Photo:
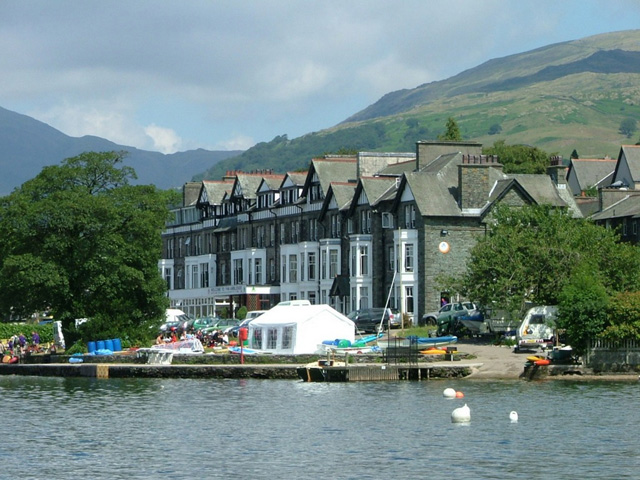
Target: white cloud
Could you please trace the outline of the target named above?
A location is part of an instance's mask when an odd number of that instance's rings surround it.
[[[144,129],[145,133],[153,140],[153,150],[156,150],[166,154],[174,153],[180,150],[182,144],[182,140],[173,129],[158,126],[154,124],[151,124]]]
[[[94,2],[78,2],[74,0],[3,0],[0,5],[0,50],[12,53],[0,57],[0,73],[3,79],[0,106],[33,116],[72,136],[97,135],[120,144],[165,151],[209,145],[226,145],[234,150],[285,133],[293,137],[332,126],[378,100],[383,94],[449,77],[488,60],[561,41],[617,29],[636,28],[640,21],[640,4],[633,0],[598,2],[544,0],[521,2],[498,0],[431,0],[404,0],[398,3],[385,0],[325,0],[317,3],[274,0],[267,2],[159,2],[154,0]],[[581,25],[579,30],[564,27],[568,25]]]
[[[246,150],[256,144],[255,140],[248,136],[240,134],[236,134],[233,138],[217,143],[219,144],[213,149],[222,150]]]

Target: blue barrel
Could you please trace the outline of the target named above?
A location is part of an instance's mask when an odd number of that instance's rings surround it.
[[[107,340],[105,340],[105,349],[109,350],[113,352],[114,350],[114,346],[112,338]]]
[[[88,353],[92,353],[95,352],[96,348],[96,342],[92,341],[89,341],[87,345],[88,351]]]
[[[105,341],[103,340],[98,340],[96,343],[96,350],[103,350],[106,348],[105,345]]]
[[[114,350],[112,351],[122,351],[121,340],[122,339],[116,338],[114,339],[113,340]]]

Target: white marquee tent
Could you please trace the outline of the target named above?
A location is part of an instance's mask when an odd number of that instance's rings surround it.
[[[349,319],[328,305],[312,305],[307,302],[286,302],[275,306],[254,320],[249,325],[249,347],[253,349],[276,354],[312,354],[316,352],[319,344],[326,340],[345,339],[353,342],[355,337],[355,324]]]

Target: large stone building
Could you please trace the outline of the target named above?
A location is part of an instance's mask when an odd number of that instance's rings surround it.
[[[500,202],[512,205],[547,204],[570,209],[576,217],[581,215],[566,184],[566,167],[553,158],[547,175],[505,175],[497,158],[481,155],[481,144],[473,142],[418,142],[416,153],[361,153],[351,156],[328,156],[311,160],[308,171],[276,175],[270,172],[229,172],[222,180],[185,184],[183,205],[174,211],[175,217],[163,233],[164,255],[158,266],[166,279],[170,303],[197,317],[212,314],[224,306],[266,309],[283,300],[306,299],[313,303],[327,303],[345,314],[359,308],[389,306],[406,314],[415,323],[424,312],[438,308],[441,297],[449,294],[440,290],[438,277],[463,272],[471,249],[485,232],[492,207]]]

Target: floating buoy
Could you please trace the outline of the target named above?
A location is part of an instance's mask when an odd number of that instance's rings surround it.
[[[456,396],[456,391],[452,388],[446,388],[443,392],[443,396],[446,398],[455,398]]]
[[[456,390],[455,397],[456,398],[464,398],[464,396],[463,392],[457,391]]]
[[[511,421],[511,423],[517,423],[518,421],[518,413],[515,411],[511,411],[509,415],[509,417]]]
[[[456,409],[452,411],[451,417],[452,423],[466,423],[470,422],[470,408],[465,404],[464,406]]]

